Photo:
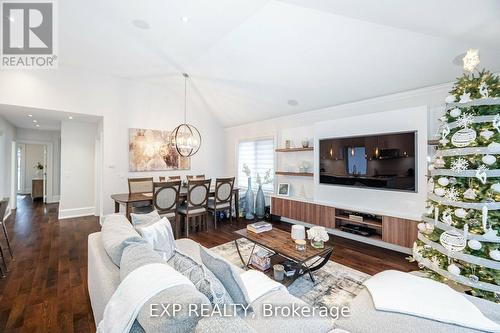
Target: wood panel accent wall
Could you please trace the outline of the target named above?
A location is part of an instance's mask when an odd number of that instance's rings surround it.
[[[389,243],[398,245],[409,248],[413,246],[413,244],[417,238],[417,221],[410,220],[387,216],[383,216],[382,221],[382,240]]]
[[[283,198],[272,197],[271,214],[284,217],[299,221],[334,229],[336,224],[336,208],[313,203],[309,202],[305,202]],[[407,248],[411,248],[417,237],[417,227],[418,221],[411,220],[388,216],[382,216],[382,241]]]
[[[335,228],[335,208],[327,206],[311,203],[273,197],[272,198],[272,214],[285,217],[299,221],[326,227],[327,228]]]

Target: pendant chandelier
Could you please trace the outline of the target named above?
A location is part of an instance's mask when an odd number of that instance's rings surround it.
[[[184,105],[184,122],[178,126],[172,131],[171,138],[171,144],[176,150],[179,155],[184,157],[188,157],[192,156],[196,154],[200,148],[201,144],[201,137],[200,133],[196,127],[187,123],[187,79],[189,78],[189,74],[183,73],[184,79],[184,90],[185,94]]]

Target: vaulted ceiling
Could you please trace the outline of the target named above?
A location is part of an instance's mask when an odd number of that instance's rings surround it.
[[[161,0],[59,0],[59,58],[62,65],[70,65],[131,79],[174,86],[183,87],[182,71],[190,74],[193,91],[225,126],[230,126],[349,102],[452,81],[462,72],[457,57],[469,48],[480,48],[481,66],[494,71],[500,71],[500,0],[426,0],[412,1],[390,0]]]

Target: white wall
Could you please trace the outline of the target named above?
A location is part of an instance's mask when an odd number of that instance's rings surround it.
[[[11,172],[12,147],[12,143],[15,137],[15,127],[0,116],[0,198],[9,197],[11,196],[11,181],[12,177]],[[9,204],[9,210],[12,204],[11,202]],[[14,199],[12,197],[10,202]]]
[[[97,125],[95,124],[72,121],[63,121],[61,128],[61,197],[59,207],[59,217],[62,218],[89,215],[92,215],[95,211],[95,140],[97,133]]]
[[[60,167],[61,163],[61,131],[50,131],[30,129],[20,128],[16,128],[16,142],[35,142],[52,143],[53,149],[53,159],[52,163],[53,169],[52,187],[53,195],[53,200],[57,201],[60,194],[60,179],[61,171]]]
[[[239,141],[245,139],[266,136],[273,136],[277,138],[277,146],[283,147],[285,139],[292,138],[296,146],[300,145],[300,139],[304,137],[314,137],[316,132],[324,122],[329,137],[336,136],[343,129],[336,127],[336,122],[342,123],[341,119],[349,117],[368,115],[387,111],[404,109],[425,105],[428,110],[424,120],[420,119],[421,115],[420,109],[407,110],[408,114],[408,119],[419,118],[417,126],[420,131],[425,131],[420,137],[422,146],[426,149],[420,156],[424,161],[427,154],[427,147],[423,137],[432,138],[437,128],[438,118],[444,107],[444,99],[451,88],[451,83],[371,99],[283,117],[275,118],[225,129],[226,157],[226,173],[234,172],[237,167],[236,147]],[[295,196],[303,184],[306,191],[306,196],[315,200],[318,194],[322,200],[331,202],[339,197],[317,190],[315,180],[292,177],[278,176],[274,182],[290,182],[295,190]],[[424,194],[419,194],[416,202],[412,204],[411,210],[406,211],[404,207],[390,207],[390,212],[396,216],[411,218],[418,218],[425,201]],[[374,133],[374,129],[381,128],[372,122],[376,115],[368,117],[353,127],[345,129],[349,133]],[[343,201],[344,206],[361,206],[358,200],[352,196]],[[294,157],[298,159],[310,160],[312,156],[302,153],[301,157]],[[380,119],[390,127],[392,119],[384,117]],[[283,159],[277,163],[279,167],[287,163],[282,160],[286,157],[277,157]],[[425,193],[425,184],[419,189]],[[375,207],[370,203],[371,208]],[[403,113],[403,118],[407,115]]]
[[[4,71],[0,77],[0,104],[6,104],[94,115],[103,117],[103,162],[102,184],[103,192],[103,213],[112,213],[114,205],[109,196],[114,193],[127,192],[127,176],[153,175],[157,177],[167,172],[141,173],[128,173],[128,128],[174,129],[183,119],[184,102],[183,87],[183,79],[181,75],[165,85],[152,85],[100,75],[81,70],[64,68],[60,66],[58,70],[42,71]],[[210,112],[204,101],[192,88],[188,96],[188,120],[200,129],[203,140],[203,144],[198,154],[192,158],[192,170],[184,172],[170,172],[183,174],[190,173],[203,173],[211,177],[224,174],[224,162],[226,158],[224,150],[224,135],[223,128]]]
[[[44,160],[44,152],[45,148],[43,145],[31,144],[25,144],[25,166],[24,170],[25,184],[25,193],[31,193],[32,189],[32,179],[38,178],[35,167],[39,161],[43,166]]]

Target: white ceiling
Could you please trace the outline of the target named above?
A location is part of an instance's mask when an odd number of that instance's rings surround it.
[[[412,1],[390,0],[213,0],[209,1],[195,0],[69,0],[59,2],[59,43],[61,64],[83,67],[95,71],[168,85],[183,84],[182,71],[190,74],[194,91],[226,127],[230,126],[285,115],[452,81],[462,70],[452,62],[455,57],[470,48],[480,48],[482,66],[494,71],[500,71],[500,0],[428,0]],[[146,21],[151,27],[147,30],[140,30],[131,23],[138,19]],[[299,105],[289,106],[288,100],[297,100]],[[182,16],[189,17],[188,23],[181,20]]]
[[[0,115],[15,127],[40,130],[60,131],[61,127],[61,122],[64,120],[70,120],[69,117],[74,121],[95,123],[99,122],[100,118],[95,116],[48,110],[9,105],[4,104],[0,104]]]

